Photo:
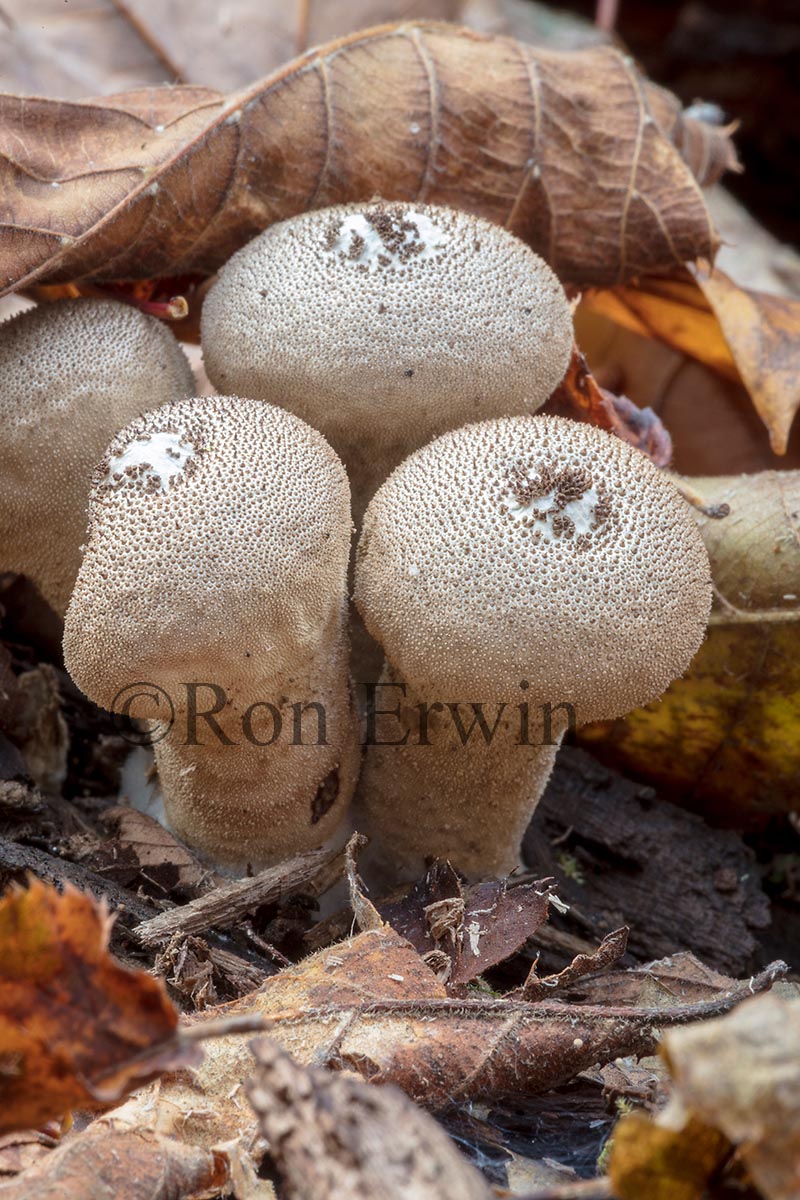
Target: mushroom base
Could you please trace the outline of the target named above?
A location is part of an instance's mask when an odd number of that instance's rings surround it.
[[[287,737],[270,745],[256,744],[245,738],[225,746],[204,730],[202,745],[188,745],[172,732],[155,746],[155,759],[164,800],[165,825],[207,861],[233,874],[267,867],[301,852],[317,848],[346,833],[346,819],[358,776],[361,754],[344,661],[329,691],[315,689],[311,697],[325,708],[325,744],[296,744],[291,739],[291,712]],[[235,728],[238,704],[226,716],[225,730]],[[312,743],[315,734],[313,720],[305,737]],[[265,731],[255,731],[265,740]]]
[[[469,731],[474,712],[468,704],[458,706],[463,726],[458,729],[449,710],[430,714],[421,739],[419,704],[423,701],[409,692],[391,720],[391,738],[405,745],[368,745],[355,802],[355,827],[370,837],[371,847],[364,861],[365,870],[381,883],[409,881],[421,877],[427,856],[447,859],[471,880],[505,876],[519,864],[522,839],[549,778],[563,733],[554,734],[557,744],[519,744],[519,726],[513,715],[494,724],[496,705],[483,704],[491,737],[487,742],[479,726],[474,726],[464,744],[461,734]]]

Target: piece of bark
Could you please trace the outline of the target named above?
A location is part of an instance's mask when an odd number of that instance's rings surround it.
[[[298,891],[310,891],[313,895],[315,881],[320,872],[325,872],[341,853],[337,849],[310,851],[281,864],[266,869],[251,878],[241,879],[224,884],[186,904],[169,910],[138,925],[134,931],[135,936],[144,946],[152,946],[167,940],[177,933],[184,935],[200,933],[215,926],[228,928],[246,913],[257,907]]]
[[[664,957],[678,950],[691,950],[705,962],[731,975],[750,971],[757,946],[753,931],[769,925],[769,904],[761,886],[753,854],[734,832],[709,828],[701,818],[657,798],[651,789],[632,783],[579,750],[565,746],[559,754],[553,774],[525,840],[523,853],[537,873],[557,875],[560,896],[589,915],[591,932],[600,939],[611,926],[630,925],[628,951],[641,960]],[[568,852],[579,871],[581,883],[562,869],[558,857]]]
[[[146,921],[154,916],[155,909],[132,893],[101,877],[83,866],[55,857],[35,848],[0,839],[0,879],[5,887],[9,881],[23,882],[29,872],[45,882],[61,886],[65,881],[97,898],[105,898],[119,921],[126,925]]]
[[[264,1039],[251,1043],[257,1070],[245,1089],[281,1179],[284,1200],[446,1200],[490,1200],[491,1192],[479,1173],[462,1156],[438,1124],[393,1086],[376,1088],[360,1080],[298,1064],[272,1040]]]

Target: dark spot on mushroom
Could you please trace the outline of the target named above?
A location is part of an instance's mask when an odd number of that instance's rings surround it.
[[[338,796],[339,788],[339,773],[338,768],[334,768],[325,778],[317,791],[311,805],[311,825],[318,823],[322,818],[333,806]]]
[[[531,315],[532,311],[533,311],[532,307],[526,306],[527,307],[523,307],[523,313],[526,315]]]
[[[347,257],[354,261],[360,259],[366,244],[364,237],[356,232],[352,232],[351,237],[350,245],[347,253]]]
[[[268,293],[266,289],[262,289],[258,292],[262,298],[266,298],[268,294]]]
[[[411,378],[414,374],[414,370],[413,368],[409,368],[404,371],[405,378]]]
[[[380,303],[378,307],[378,314],[382,314],[386,312],[386,308],[385,304],[381,303]]]

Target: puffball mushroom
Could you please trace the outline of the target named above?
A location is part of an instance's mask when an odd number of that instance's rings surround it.
[[[483,219],[459,211],[423,204],[374,201],[312,211],[273,225],[229,259],[206,298],[202,318],[202,340],[206,370],[215,387],[281,404],[321,430],[345,462],[351,481],[357,518],[377,487],[407,454],[438,434],[469,421],[509,414],[532,413],[546,401],[566,371],[573,342],[571,314],[562,287],[546,263],[511,233]]]
[[[601,430],[564,419],[540,416],[495,420],[448,432],[408,458],[379,489],[366,513],[356,560],[356,603],[369,632],[382,644],[387,658],[367,747],[358,800],[357,826],[374,837],[399,874],[414,876],[426,854],[447,858],[470,876],[504,875],[518,863],[521,841],[553,764],[572,707],[576,723],[616,717],[657,698],[686,669],[703,639],[711,604],[710,566],[695,520],[672,485],[641,452]]]
[[[47,304],[20,313],[0,325],[0,422],[3,432],[3,470],[0,476],[0,569],[28,575],[54,610],[63,617],[80,564],[80,547],[85,538],[88,494],[93,470],[113,434],[137,414],[168,400],[192,395],[195,385],[191,369],[172,332],[159,321],[127,305],[111,300],[79,299]]]
[[[346,630],[346,576],[351,530],[348,481],[342,464],[323,437],[292,414],[255,400],[212,396],[169,404],[130,423],[112,442],[93,480],[88,543],[65,621],[65,664],[78,686],[100,706],[120,712],[126,696],[141,696],[130,715],[162,718],[172,707],[174,720],[156,725],[155,752],[168,826],[209,860],[233,870],[262,866],[325,842],[337,832],[354,788],[360,752],[349,692]]]

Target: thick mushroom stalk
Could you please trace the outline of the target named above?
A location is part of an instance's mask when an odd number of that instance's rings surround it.
[[[549,775],[558,743],[568,725],[618,716],[655,699],[686,669],[703,638],[711,603],[710,567],[695,521],[671,483],[637,450],[596,428],[552,417],[517,417],[472,425],[442,436],[407,459],[380,488],[367,510],[356,561],[356,602],[367,627],[384,648],[387,664],[366,729],[366,758],[360,787],[358,820],[401,874],[413,876],[426,855],[445,857],[473,877],[507,873],[518,862],[521,840]]]
[[[29,575],[51,607],[63,618],[80,564],[80,548],[86,534],[88,494],[93,470],[113,434],[137,415],[168,400],[191,396],[196,386],[190,367],[172,332],[159,321],[121,303],[108,300],[78,299],[43,305],[17,315],[0,325],[0,419],[3,469],[0,475],[0,569]]]
[[[234,870],[261,866],[322,843],[337,833],[355,784],[360,752],[347,679],[346,575],[351,527],[348,482],[342,465],[323,437],[293,415],[257,401],[215,396],[167,405],[132,423],[115,438],[93,480],[88,544],[66,618],[64,646],[66,666],[79,687],[100,706],[150,720],[168,825],[214,863]]]
[[[217,389],[255,397],[286,407],[323,432],[345,463],[352,483],[355,516],[359,520],[368,499],[399,462],[435,436],[464,423],[512,413],[532,413],[546,401],[567,370],[573,339],[570,310],[561,284],[545,262],[513,235],[486,220],[455,210],[423,204],[375,201],[312,211],[271,226],[228,261],[205,300],[202,322],[203,355],[209,377]]]

